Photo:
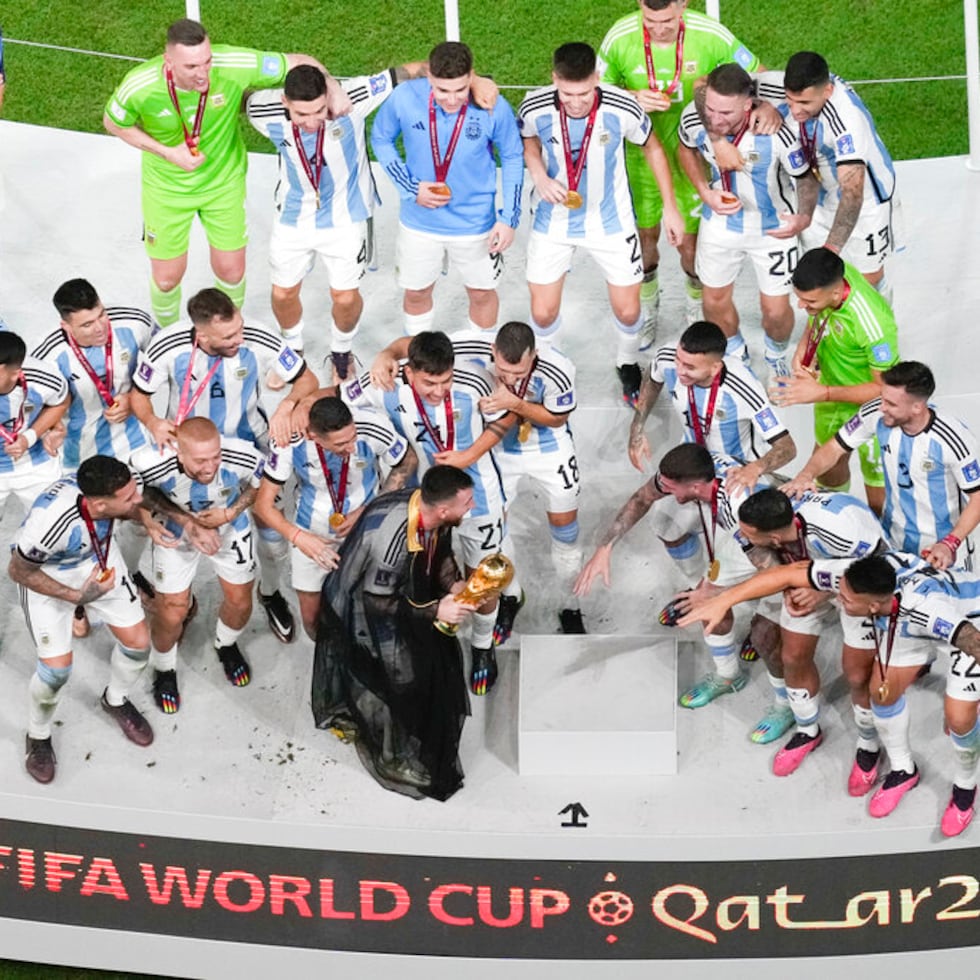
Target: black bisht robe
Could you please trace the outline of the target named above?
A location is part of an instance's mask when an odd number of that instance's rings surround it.
[[[312,710],[318,728],[357,727],[356,746],[366,768],[383,787],[411,796],[447,800],[462,784],[463,774],[457,753],[469,702],[460,646],[456,637],[447,637],[433,626],[438,602],[461,576],[452,553],[451,528],[429,532],[426,548],[417,529],[420,490],[403,490],[385,494],[370,502],[340,550],[340,565],[325,579],[318,624],[312,686]]]

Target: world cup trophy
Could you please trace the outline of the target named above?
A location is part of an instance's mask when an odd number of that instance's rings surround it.
[[[514,575],[514,566],[509,558],[499,552],[484,557],[467,580],[462,590],[452,596],[454,601],[471,609],[477,609],[492,598],[496,598],[511,581]],[[433,624],[439,631],[448,636],[455,636],[460,626],[436,619]]]

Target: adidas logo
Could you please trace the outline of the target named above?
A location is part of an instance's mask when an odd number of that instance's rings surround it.
[[[970,684],[962,689],[966,692],[971,692],[975,693],[977,690],[976,684],[971,682]]]
[[[164,117],[168,117],[172,115],[172,110],[168,108],[165,108],[157,113],[157,116],[162,118]]]
[[[426,125],[422,121],[418,121],[413,124],[413,129],[422,130],[426,130]]]
[[[557,145],[559,141],[556,137],[552,136],[551,136],[548,141],[550,144],[554,144]]]

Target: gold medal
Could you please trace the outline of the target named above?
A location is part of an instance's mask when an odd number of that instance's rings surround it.
[[[316,208],[318,212],[321,207],[321,199],[319,189],[315,192],[315,196]]]
[[[563,201],[565,207],[571,210],[575,210],[581,208],[584,202],[581,194],[575,190],[569,190],[566,195],[564,202]]]
[[[720,561],[716,558],[711,560],[707,575],[709,581],[713,582],[717,581],[720,571]]]
[[[100,572],[96,577],[96,581],[102,583],[108,580],[113,573],[113,568],[107,568],[100,571]]]
[[[331,528],[335,530],[339,529],[344,522],[345,518],[343,514],[336,512],[329,517],[329,524]]]
[[[532,428],[531,420],[523,419],[520,424],[518,430],[518,441],[522,443],[527,442],[530,436]]]
[[[878,691],[879,698],[882,703],[888,698],[889,689],[887,681],[885,681],[879,686]]]
[[[738,202],[738,199],[736,195],[730,192],[724,191],[721,195],[721,199],[724,204],[728,205],[732,205]]]
[[[431,189],[432,193],[444,197],[449,198],[453,195],[450,188],[447,184],[439,182],[432,185]]]

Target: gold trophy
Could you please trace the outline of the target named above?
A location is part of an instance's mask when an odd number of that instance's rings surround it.
[[[499,552],[482,558],[477,567],[467,580],[462,590],[453,596],[454,601],[471,609],[477,609],[491,599],[497,597],[512,580],[514,573],[514,568],[510,559]],[[448,636],[455,636],[459,628],[458,624],[449,623],[436,619],[433,624],[439,631]]]

